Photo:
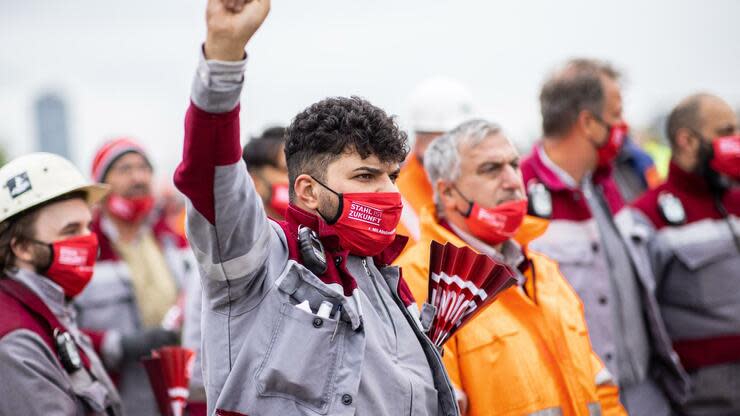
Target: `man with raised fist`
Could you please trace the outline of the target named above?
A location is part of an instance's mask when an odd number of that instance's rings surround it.
[[[283,222],[271,221],[242,160],[239,139],[239,98],[244,80],[245,46],[269,14],[269,0],[209,0],[207,10],[207,35],[191,94],[192,102],[186,117],[184,155],[175,175],[175,184],[188,197],[188,234],[201,269],[203,293],[203,372],[210,415],[458,415],[455,397],[436,348],[421,331],[416,307],[398,268],[390,265],[407,241],[395,234],[403,204],[394,182],[408,150],[406,136],[385,112],[360,98],[335,97],[318,101],[297,115],[286,131],[285,152],[289,177],[290,202]]]

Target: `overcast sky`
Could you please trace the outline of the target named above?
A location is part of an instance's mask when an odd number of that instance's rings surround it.
[[[244,137],[274,123],[287,123],[300,109],[328,95],[360,95],[398,116],[404,125],[408,95],[416,84],[428,76],[443,75],[459,79],[470,87],[478,104],[492,120],[501,123],[514,140],[525,141],[539,136],[538,90],[547,73],[570,56],[589,56],[609,59],[626,73],[625,104],[627,120],[634,125],[643,124],[684,96],[701,89],[718,94],[737,106],[740,102],[740,0],[629,0],[604,2],[591,0],[552,1],[450,0],[274,0],[270,17],[248,46],[249,57],[242,113]],[[151,151],[161,173],[169,175],[180,155],[183,118],[200,43],[204,37],[204,0],[0,0],[0,139],[13,156],[37,149],[32,107],[34,97],[46,90],[59,91],[66,97],[71,114],[71,132],[75,160],[87,171],[95,149],[103,139],[123,135],[139,138]]]

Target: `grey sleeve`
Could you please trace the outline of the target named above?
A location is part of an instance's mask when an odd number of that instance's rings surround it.
[[[232,110],[238,105],[244,81],[244,74],[246,63],[246,58],[240,61],[232,62],[213,60],[206,60],[201,47],[197,72],[192,84],[191,99],[197,107],[209,113],[224,113]]]
[[[0,373],[2,380],[0,384],[0,415],[84,415],[81,405],[72,392],[68,379],[53,353],[38,335],[28,330],[17,330],[3,337],[0,341]]]
[[[203,279],[204,305],[211,309],[222,308],[240,298],[248,298],[265,286],[267,263],[287,263],[287,247],[281,247],[282,231],[274,228],[267,217],[260,197],[241,157],[240,133],[238,103],[244,79],[245,61],[233,62],[206,61],[201,51],[198,69],[193,81],[191,95],[192,103],[186,116],[183,158],[176,171],[174,180],[177,187],[188,199],[187,233]]]
[[[195,351],[196,355],[195,361],[193,367],[190,383],[191,396],[199,394],[203,397],[204,393],[202,366],[201,334],[202,300],[203,293],[200,280],[197,276],[189,276],[186,289],[185,311],[182,338],[182,346]]]

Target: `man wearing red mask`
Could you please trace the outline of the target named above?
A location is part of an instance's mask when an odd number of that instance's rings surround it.
[[[459,247],[467,246],[508,265],[517,272],[521,284],[506,289],[496,301],[450,339],[445,346],[444,362],[455,387],[463,414],[469,416],[539,414],[586,415],[613,415],[626,414],[619,401],[617,387],[591,348],[581,302],[559,271],[556,263],[535,252],[527,250],[514,239],[525,242],[545,230],[546,224],[535,233],[524,237],[521,232],[527,205],[517,151],[496,125],[482,120],[473,120],[464,123],[431,143],[424,154],[424,167],[434,185],[436,205],[427,206],[421,213],[421,240],[401,256],[396,263],[401,266],[416,300],[423,302],[428,294],[430,242],[451,243]]]
[[[105,143],[95,155],[92,166],[92,178],[111,187],[111,193],[103,200],[92,224],[92,229],[100,241],[100,257],[95,268],[95,277],[86,289],[76,300],[81,328],[89,330],[106,366],[115,376],[126,412],[132,414],[151,414],[156,412],[156,403],[140,358],[159,346],[179,343],[179,336],[164,319],[176,303],[182,289],[187,282],[198,282],[198,276],[194,258],[184,238],[169,227],[165,216],[155,209],[155,201],[152,193],[153,175],[152,166],[142,147],[131,139],[116,139]]]
[[[667,181],[656,189],[646,192],[634,205],[641,218],[656,233],[650,246],[657,280],[657,293],[667,328],[681,361],[690,374],[693,389],[689,399],[681,408],[681,413],[688,415],[720,415],[740,414],[740,399],[736,382],[740,377],[740,133],[737,117],[730,106],[720,98],[706,94],[697,94],[687,98],[677,105],[668,118],[667,132],[672,148],[672,157]]]
[[[101,200],[107,190],[104,186],[90,183],[68,160],[49,153],[33,153],[16,159],[0,168],[0,242],[0,370],[0,415],[122,415],[120,399],[93,347],[91,340],[79,330],[72,301],[90,281],[98,250],[97,237],[88,229],[93,219],[89,205]]]
[[[521,167],[529,198],[530,214],[552,219],[547,232],[531,243],[530,247],[553,258],[584,302],[586,318],[594,348],[618,382],[622,401],[631,415],[670,415],[669,397],[678,402],[684,398],[686,382],[685,374],[672,349],[654,294],[655,284],[646,248],[648,233],[646,228],[635,223],[627,211],[622,212],[623,200],[611,175],[612,163],[623,141],[627,128],[622,118],[622,104],[618,73],[608,64],[596,60],[577,59],[569,62],[546,81],[540,95],[544,137]]]
[[[326,98],[299,112],[286,131],[285,153],[290,183],[290,203],[283,222],[270,221],[241,158],[239,142],[239,98],[244,78],[245,46],[269,13],[269,0],[235,1],[209,0],[207,12],[207,35],[192,88],[191,105],[186,115],[183,159],[175,173],[175,183],[188,199],[188,235],[202,270],[203,304],[203,365],[209,414],[226,415],[394,415],[407,414],[452,416],[458,414],[455,398],[438,352],[421,330],[417,310],[397,268],[389,265],[405,245],[406,239],[395,236],[403,205],[394,181],[408,150],[406,136],[385,112],[360,98]]]
[[[453,392],[436,348],[421,331],[417,310],[398,269],[390,265],[407,241],[395,235],[401,212],[401,199],[394,182],[408,150],[406,136],[385,112],[360,98],[326,98],[300,112],[287,129],[285,151],[290,183],[290,202],[284,222],[270,221],[241,158],[239,142],[239,98],[245,77],[245,46],[269,12],[269,0],[233,1],[209,0],[207,10],[207,35],[192,88],[190,107],[187,111],[183,159],[175,174],[175,184],[188,198],[188,235],[202,270],[203,304],[203,366],[209,415],[395,415],[407,414],[452,416],[458,414]]]
[[[285,129],[281,127],[272,127],[267,129],[258,137],[253,138],[243,147],[242,156],[257,191],[262,198],[264,207],[268,217],[278,220],[283,220],[289,203],[288,171],[285,156]]]

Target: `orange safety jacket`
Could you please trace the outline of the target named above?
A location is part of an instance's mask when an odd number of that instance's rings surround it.
[[[499,298],[464,327],[445,344],[443,360],[450,377],[457,390],[459,400],[467,404],[467,416],[497,415],[627,415],[619,400],[618,390],[607,370],[592,349],[585,321],[582,302],[560,273],[556,262],[540,254],[525,251],[529,266],[524,274],[526,278],[525,289],[515,286],[504,291]],[[433,207],[424,208],[420,216],[421,240],[399,258],[396,264],[402,267],[404,277],[418,302],[424,302],[427,297],[430,241],[435,240],[441,243],[449,242],[458,246],[467,245],[462,239],[437,222]],[[521,235],[523,245],[545,229],[540,221],[525,221],[525,227],[529,232]]]
[[[420,229],[419,216],[421,211],[425,206],[433,204],[433,190],[423,166],[416,156],[412,154],[408,157],[401,170],[398,178],[396,184],[402,196],[404,206],[401,221],[398,226],[397,233],[406,236],[410,237],[409,247],[420,238]]]

